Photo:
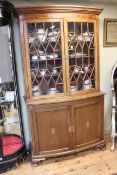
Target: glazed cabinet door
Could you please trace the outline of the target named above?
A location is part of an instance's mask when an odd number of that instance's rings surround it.
[[[33,154],[36,155],[41,155],[41,157],[45,155],[50,154],[52,155],[61,152],[68,151],[70,147],[70,136],[69,132],[70,118],[70,109],[67,107],[57,106],[59,107],[52,107],[51,105],[46,108],[38,109],[39,108],[32,109],[31,116],[31,124],[32,138]]]
[[[77,149],[77,148],[89,146],[97,143],[103,139],[103,106],[102,108],[103,102],[99,97],[98,99],[94,99],[86,100],[85,102],[78,104],[74,105],[74,141],[74,148]]]
[[[83,93],[87,91],[93,91],[98,88],[98,82],[99,84],[97,71],[98,69],[98,54],[97,56],[98,50],[98,44],[97,33],[96,31],[98,27],[97,22],[96,20],[88,19],[88,14],[86,18],[86,16],[82,18],[82,17],[72,19],[70,18],[65,19],[64,27],[65,29],[65,42],[66,48],[65,53],[66,51],[67,77],[67,90],[69,94],[77,94],[78,92]]]
[[[64,49],[63,28],[63,20],[59,19],[46,19],[42,18],[44,19],[34,20],[30,20],[24,21],[23,25],[24,29],[24,40],[25,46],[24,65],[26,88],[27,93],[27,97],[32,98],[30,97],[36,98],[40,97],[45,98],[43,97],[49,98],[52,96],[56,96],[62,95],[66,93],[66,89],[65,70]]]

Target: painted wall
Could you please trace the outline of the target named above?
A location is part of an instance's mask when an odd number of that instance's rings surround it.
[[[18,76],[19,93],[20,97],[21,105],[22,113],[23,119],[22,117],[24,131],[25,141],[28,148],[28,144],[30,140],[29,124],[28,110],[23,97],[24,97],[25,93],[25,88],[23,74],[23,69],[22,58],[21,51],[20,38],[19,34],[20,36],[19,27],[18,21],[19,20],[15,19],[13,21],[14,32],[15,48],[16,61]]]
[[[117,6],[104,6],[98,5],[98,7],[102,7],[104,9],[101,15],[100,14],[99,29],[99,40],[100,62],[100,87],[102,91],[106,93],[105,98],[105,104],[104,113],[105,111],[104,120],[105,118],[104,124],[105,132],[109,132],[111,129],[111,110],[112,102],[111,85],[111,81],[110,83],[111,75],[111,71],[114,64],[117,60],[117,47],[103,47],[103,24],[104,18],[116,18],[117,10]]]
[[[101,91],[105,92],[106,93],[105,97],[104,112],[104,124],[105,132],[109,132],[111,129],[111,109],[112,103],[111,84],[110,80],[111,78],[111,70],[116,60],[117,62],[117,47],[103,47],[103,24],[104,18],[116,18],[117,12],[117,6],[112,6],[97,4],[89,4],[79,3],[76,5],[88,5],[102,8],[104,9],[102,13],[99,18],[99,42],[100,60],[100,85]],[[20,44],[19,35],[18,21],[16,20],[14,20],[14,28],[16,55],[17,66],[19,82],[20,91],[20,95],[22,104],[23,120],[24,124],[24,129],[27,146],[30,139],[29,126],[29,118],[26,106],[24,102],[23,96],[25,93],[24,83],[23,74],[22,61]]]

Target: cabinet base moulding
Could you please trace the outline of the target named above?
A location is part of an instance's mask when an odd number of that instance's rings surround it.
[[[83,151],[87,151],[93,149],[97,149],[104,150],[106,148],[106,144],[105,140],[101,140],[103,141],[99,141],[98,143],[95,143],[91,145],[85,146],[81,148],[79,147],[78,149],[66,151],[64,152],[60,152],[52,154],[40,155],[33,155],[33,152],[32,155],[32,164],[37,164],[42,161],[44,161],[49,158],[60,157],[58,156],[63,156],[71,154],[79,153]]]

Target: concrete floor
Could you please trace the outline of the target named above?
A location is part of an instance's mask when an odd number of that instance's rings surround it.
[[[39,166],[31,166],[30,162],[25,162],[21,165],[15,169],[11,170],[4,174],[5,175],[117,175],[117,148],[115,148],[114,152],[110,152],[110,142],[107,146],[107,149],[103,151],[97,150],[92,150],[77,154],[66,156],[61,157],[57,158],[49,159],[43,162],[41,162]]]
[[[4,108],[4,118],[2,119],[5,119],[4,128],[5,132],[8,133],[17,134],[21,136],[21,132],[19,119],[18,110],[14,108],[14,105],[12,104],[9,111],[7,111],[7,107],[5,110]],[[0,132],[2,132],[3,128],[4,127],[0,126]]]

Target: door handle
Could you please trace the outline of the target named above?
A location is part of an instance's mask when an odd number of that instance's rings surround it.
[[[69,126],[69,132],[72,133],[70,132],[75,132],[75,129],[74,124],[73,126]]]

